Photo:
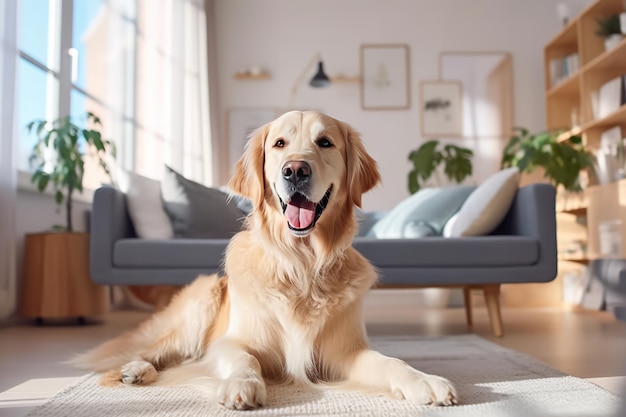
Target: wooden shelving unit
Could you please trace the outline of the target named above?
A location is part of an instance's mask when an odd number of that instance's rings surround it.
[[[600,143],[600,138],[603,131],[614,126],[621,126],[626,133],[626,105],[609,116],[601,119],[594,119],[592,108],[592,100],[602,85],[616,77],[626,74],[626,39],[611,50],[605,50],[603,39],[595,35],[597,20],[610,14],[624,12],[623,0],[598,0],[590,6],[574,19],[544,47],[544,60],[546,95],[546,112],[547,128],[566,131],[560,138],[566,140],[573,135],[582,134],[584,142],[590,149],[597,149]],[[577,54],[579,68],[565,79],[555,84],[551,72],[551,62],[573,54]]]
[[[608,116],[599,119],[594,118],[592,101],[602,85],[616,77],[626,74],[626,39],[610,50],[605,50],[603,39],[595,34],[598,18],[604,18],[611,14],[624,12],[624,2],[620,0],[597,0],[564,27],[544,48],[545,91],[547,128],[565,131],[559,137],[559,141],[566,141],[576,135],[581,135],[585,146],[592,151],[599,149],[602,132],[617,126],[621,127],[623,136],[626,136],[626,104]],[[559,240],[568,240],[571,228],[580,227],[581,222],[586,231],[586,253],[581,256],[560,255],[559,260],[584,264],[591,260],[601,257],[599,246],[598,228],[599,222],[614,219],[623,219],[622,230],[623,241],[626,242],[626,208],[619,205],[618,197],[626,197],[626,183],[622,181],[604,185],[592,185],[583,193],[577,196],[572,194],[560,195],[557,199],[558,220],[568,213],[571,224],[562,228],[559,222]],[[571,74],[556,84],[553,79],[554,73],[553,60],[560,60],[574,54],[578,56],[578,68],[574,67]]]

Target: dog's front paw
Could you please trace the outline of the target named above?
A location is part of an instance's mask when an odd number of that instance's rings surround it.
[[[231,378],[221,381],[218,391],[218,398],[220,403],[228,408],[240,410],[245,410],[257,408],[264,404],[267,396],[265,383],[262,378],[252,374],[251,376],[239,378]]]
[[[137,361],[132,361],[123,366],[121,370],[121,379],[124,384],[131,385],[145,385],[153,382],[157,379],[158,373],[154,366],[150,362],[139,360]]]
[[[409,380],[395,388],[393,394],[397,397],[417,402],[420,404],[427,404],[448,406],[458,403],[456,391],[451,382],[444,378],[438,376],[421,373],[415,373]]]

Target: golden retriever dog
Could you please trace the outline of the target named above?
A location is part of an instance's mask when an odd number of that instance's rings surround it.
[[[137,328],[78,357],[74,363],[105,374],[100,382],[106,385],[167,385],[193,375],[213,378],[216,401],[231,409],[252,409],[266,403],[266,384],[292,383],[358,390],[414,401],[419,404],[450,405],[457,403],[457,394],[449,380],[418,371],[404,362],[369,349],[363,318],[363,297],[377,281],[377,270],[350,245],[358,227],[354,208],[361,205],[362,194],[377,185],[380,179],[375,161],[368,155],[358,134],[348,125],[321,113],[293,111],[285,114],[256,131],[252,136],[229,184],[233,192],[251,200],[254,208],[246,221],[246,228],[232,238],[225,255],[225,277],[202,276],[180,291],[164,310],[158,312]]]

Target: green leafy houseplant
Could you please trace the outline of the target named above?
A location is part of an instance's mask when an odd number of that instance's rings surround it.
[[[426,182],[433,174],[437,177],[437,169],[443,162],[443,169],[444,173],[449,180],[459,183],[472,174],[472,163],[473,151],[469,149],[450,144],[444,145],[442,150],[438,149],[439,142],[435,139],[424,143],[417,149],[410,152],[408,158],[413,164],[413,168],[408,175],[408,188],[411,195],[423,188]]]
[[[526,128],[516,128],[515,133],[510,139],[503,151],[501,163],[501,168],[517,167],[519,171],[529,173],[538,168],[544,168],[544,175],[551,183],[557,187],[561,185],[568,191],[578,192],[582,190],[579,179],[580,172],[586,170],[593,170],[594,162],[593,155],[584,148],[581,136],[574,135],[567,141],[558,141],[558,132],[552,131],[547,131],[532,135]]]
[[[45,120],[34,120],[26,126],[29,133],[35,132],[37,139],[30,156],[30,162],[34,172],[31,177],[31,182],[35,184],[41,193],[52,183],[55,191],[55,201],[59,207],[65,201],[66,213],[66,231],[72,232],[72,196],[74,191],[83,192],[84,156],[86,152],[94,152],[98,159],[100,165],[110,177],[110,172],[106,160],[107,154],[115,158],[115,147],[111,141],[103,139],[99,130],[102,126],[99,118],[89,111],[86,115],[85,126],[93,126],[89,128],[79,126],[68,116],[49,121]]]
[[[614,14],[605,18],[596,20],[597,24],[596,30],[595,34],[600,37],[605,38],[615,34],[622,34],[621,30],[620,19],[619,14]]]

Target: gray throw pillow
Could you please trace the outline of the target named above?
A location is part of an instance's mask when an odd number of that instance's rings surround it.
[[[359,227],[358,232],[356,236],[361,237],[367,236],[371,229],[380,219],[384,217],[388,213],[385,211],[364,211],[356,206],[355,208],[356,216],[358,223]]]
[[[161,183],[161,193],[164,208],[172,223],[175,237],[194,238],[230,238],[241,229],[245,214],[237,207],[235,202],[230,200],[228,195],[218,189],[206,187],[188,179],[166,165],[164,177]]]
[[[416,238],[428,236],[440,236],[446,223],[460,208],[466,199],[476,187],[472,186],[448,186],[450,187],[425,188],[412,195],[398,204],[373,226],[367,236],[391,239],[396,238]]]

